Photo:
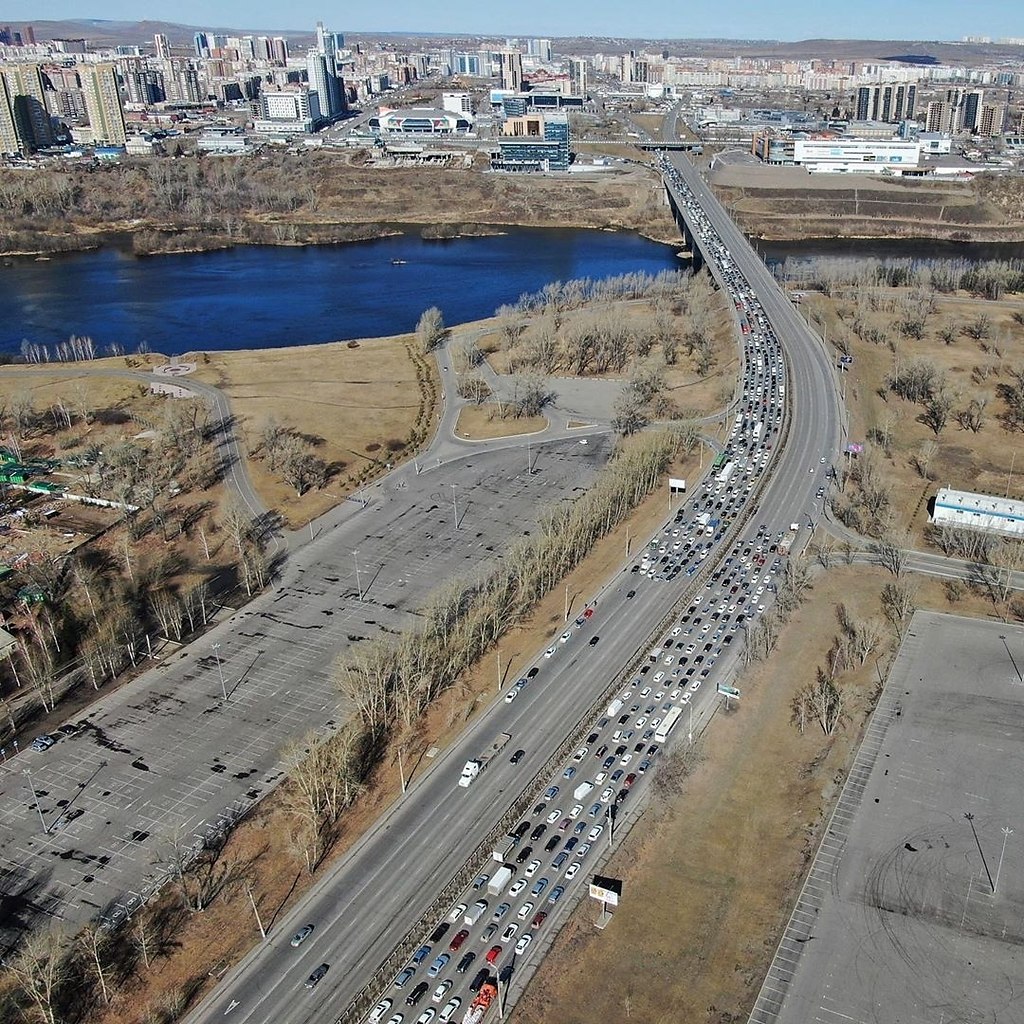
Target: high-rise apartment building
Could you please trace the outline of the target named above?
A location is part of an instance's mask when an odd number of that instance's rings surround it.
[[[927,132],[935,132],[950,134],[953,130],[954,107],[945,101],[932,101],[927,104],[925,128]]]
[[[289,54],[287,40],[283,37],[274,37],[272,41],[272,46],[273,60],[278,63],[287,64]]]
[[[552,59],[552,45],[550,39],[543,38],[541,39],[531,39],[529,45],[529,51],[531,55],[537,57],[541,62],[550,63]]]
[[[984,89],[975,89],[967,93],[963,100],[962,107],[962,114],[960,126],[964,131],[977,132],[980,124],[984,93]]]
[[[347,105],[345,100],[343,80],[337,75],[337,66],[334,54],[312,50],[307,53],[307,72],[310,90],[316,94],[320,118],[326,121],[334,121],[345,112]]]
[[[126,140],[126,128],[123,109],[114,65],[109,63],[79,64],[78,70],[94,142],[110,145],[123,145]]]
[[[194,35],[194,51],[196,56],[202,58],[209,58],[210,54],[210,49],[208,37],[205,32],[196,32]]]
[[[3,94],[0,98],[0,138],[4,152],[28,154],[53,144],[54,138],[50,115],[46,103],[42,74],[39,66],[34,64],[0,64],[0,78],[3,82]]]
[[[155,56],[159,59],[166,59],[170,57],[170,46],[168,38],[165,34],[161,33],[154,34],[154,42]]]
[[[976,134],[986,137],[994,137],[1002,135],[1006,116],[1006,103],[990,103],[982,105]]]
[[[520,92],[523,84],[523,75],[522,54],[517,50],[508,49],[499,52],[498,56],[500,60],[500,88]]]
[[[856,98],[855,119],[861,121],[897,122],[912,117],[916,99],[916,86],[895,83],[858,87]]]
[[[586,97],[588,93],[589,81],[589,65],[586,59],[580,58],[571,58],[569,62],[569,79],[572,94]]]

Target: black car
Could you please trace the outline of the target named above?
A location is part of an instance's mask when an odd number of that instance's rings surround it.
[[[418,984],[409,994],[406,999],[407,1005],[414,1006],[419,1002],[429,989],[429,984],[424,981]]]
[[[531,841],[538,841],[547,830],[547,827],[546,823],[541,823],[536,826],[530,834]]]
[[[533,852],[532,847],[528,846],[520,851],[516,858],[516,863],[521,865],[527,861],[531,856]]]
[[[577,836],[572,836],[566,840],[564,848],[564,852],[569,852],[573,850],[578,844],[579,840]]]
[[[627,600],[632,599],[635,597],[636,592],[635,590],[631,590],[627,592],[626,597]]]
[[[586,744],[588,745],[596,741],[599,735],[597,732],[593,732],[587,737]]]
[[[476,954],[473,952],[467,952],[460,960],[457,965],[455,970],[459,973],[465,973],[476,959]]]
[[[530,829],[532,822],[528,820],[525,820],[518,824],[511,834],[515,836],[520,840]]]
[[[604,756],[607,752],[607,744],[602,744],[595,752],[595,757],[600,758]]]
[[[450,928],[449,922],[441,922],[432,933],[428,941],[433,944],[441,940]]]
[[[521,749],[517,749],[510,757],[510,764],[518,764],[522,759],[525,755],[525,750]]]
[[[477,974],[470,985],[469,990],[474,993],[479,991],[479,990],[490,975],[490,968],[482,968]]]
[[[596,635],[589,640],[589,646],[596,646],[599,641],[600,637]]]
[[[559,844],[561,838],[557,835],[553,835],[546,844],[544,848],[546,852],[552,852]]]
[[[532,667],[527,674],[527,678],[531,679],[535,677],[539,672],[539,667]]]

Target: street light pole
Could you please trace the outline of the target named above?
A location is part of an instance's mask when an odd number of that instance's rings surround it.
[[[1000,635],[1000,639],[1003,643],[1007,653],[1018,679],[1019,683],[1024,684],[1024,677],[1018,667],[1010,649],[1005,635]]]
[[[456,531],[459,527],[459,523],[456,496],[456,484],[452,482],[451,486],[452,490],[454,524]]]
[[[364,596],[363,591],[361,586],[360,571],[358,563],[358,551],[357,549],[353,551],[353,555],[357,585],[357,589],[359,600],[362,601]]]
[[[402,751],[400,747],[398,751],[398,756],[402,793],[405,794],[407,790],[407,784],[404,769],[404,764]]]
[[[1015,831],[1011,828],[1007,827],[1002,828],[1003,839],[993,889],[993,896],[997,890],[1008,837]]]
[[[217,663],[219,677],[222,690],[222,694],[225,701],[227,700],[227,695],[221,660],[219,653],[221,645],[219,642],[212,645],[212,650],[214,651]]]
[[[30,788],[38,815],[40,820],[44,835],[48,835],[49,830],[46,824],[40,805],[38,796],[34,788],[30,769],[27,768],[23,770],[27,777]]]
[[[253,896],[252,887],[248,885],[247,892],[256,920],[260,932],[263,939],[267,939],[267,934],[261,919]]]

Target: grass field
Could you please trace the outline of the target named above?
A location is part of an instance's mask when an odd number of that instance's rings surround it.
[[[472,440],[480,440],[534,433],[544,430],[549,423],[544,416],[526,417],[504,417],[500,415],[498,404],[492,403],[484,403],[480,405],[471,405],[463,407],[460,411],[455,430],[457,437]]]

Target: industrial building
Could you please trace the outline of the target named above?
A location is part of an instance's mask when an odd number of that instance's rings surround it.
[[[930,519],[935,526],[948,526],[1016,537],[1024,537],[1024,501],[956,490],[942,487],[937,493]]]

